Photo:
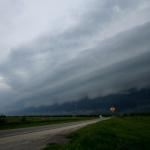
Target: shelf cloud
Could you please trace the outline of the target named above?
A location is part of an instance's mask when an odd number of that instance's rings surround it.
[[[150,13],[150,2],[147,0],[88,0],[84,2],[80,0],[69,1],[69,0],[56,1],[50,0],[32,0],[28,1],[22,0],[7,0],[0,2],[0,54],[0,112],[32,106],[48,105],[70,101],[78,100],[84,97],[95,98],[99,96],[104,96],[123,92],[132,88],[139,89],[150,87],[150,58],[150,21],[149,17]]]

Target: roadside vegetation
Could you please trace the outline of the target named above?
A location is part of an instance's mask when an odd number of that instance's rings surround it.
[[[66,138],[70,138],[70,142],[67,144],[49,144],[45,150],[149,150],[150,148],[150,116],[134,116],[130,117],[114,117],[108,120],[103,121],[97,123],[93,125],[90,125],[73,133]]]
[[[44,116],[9,116],[1,115],[0,118],[0,130],[9,129],[17,128],[28,127],[44,125],[53,124],[63,123],[79,121],[93,119],[96,117],[76,116],[63,116],[59,117],[61,116],[56,117]]]

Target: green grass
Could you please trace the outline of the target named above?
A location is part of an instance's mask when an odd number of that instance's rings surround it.
[[[88,126],[75,132],[68,137],[72,139],[71,140],[70,143],[61,145],[54,144],[48,145],[46,149],[44,150],[149,150],[150,148],[150,117],[148,116],[139,116],[137,117],[132,117],[114,118],[97,123],[93,125]]]
[[[24,117],[8,116],[10,117],[5,117],[2,121],[1,119],[0,126],[0,130],[9,129],[19,128],[28,127],[38,126],[51,124],[55,124],[71,122],[79,121],[91,119],[95,118],[93,117],[76,117],[74,116],[70,117],[72,116],[66,117],[68,116],[62,117],[41,117],[43,116],[39,117],[29,117],[29,116]]]

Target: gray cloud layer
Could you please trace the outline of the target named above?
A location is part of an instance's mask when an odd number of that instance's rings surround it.
[[[77,100],[86,96],[92,98],[121,92],[130,88],[146,88],[150,86],[149,78],[150,74],[149,63],[150,65],[150,41],[150,21],[149,17],[150,3],[146,0],[129,0],[125,1],[121,0],[108,0],[102,1],[97,0],[93,1],[88,1],[86,5],[87,9],[82,12],[77,19],[75,25],[68,27],[60,33],[52,34],[49,30],[41,36],[32,41],[20,46],[15,46],[10,52],[6,59],[0,65],[0,108],[9,109],[24,108],[22,107],[44,105],[55,103],[60,103],[67,101]]]

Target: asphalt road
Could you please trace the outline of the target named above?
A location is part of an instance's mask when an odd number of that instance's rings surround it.
[[[68,142],[68,139],[65,138],[65,136],[76,130],[86,126],[90,124],[96,123],[96,122],[104,120],[109,118],[101,118],[103,119],[98,119],[83,121],[76,122],[70,123],[66,123],[54,125],[50,125],[34,127],[17,129],[13,129],[0,131],[0,150],[40,150],[44,148],[48,143],[63,143]]]

